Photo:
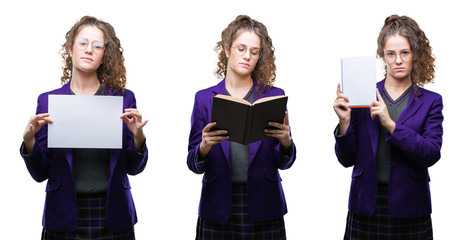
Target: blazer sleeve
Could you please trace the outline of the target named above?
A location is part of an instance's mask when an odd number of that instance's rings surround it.
[[[195,173],[200,174],[205,172],[207,165],[207,159],[199,161],[199,147],[202,140],[202,131],[204,127],[208,124],[207,116],[203,112],[201,108],[203,108],[201,98],[201,92],[196,92],[193,110],[191,118],[191,128],[189,138],[188,150],[187,163],[189,169]]]
[[[292,142],[288,155],[287,153],[286,155],[282,149],[282,145],[278,139],[277,141],[279,142],[276,146],[274,155],[279,169],[283,170],[287,169],[291,167],[295,161],[296,157],[296,148],[292,138]]]
[[[134,145],[133,134],[128,128],[125,123],[123,123],[124,143],[125,141],[124,148],[126,159],[126,167],[127,173],[131,175],[135,175],[141,173],[144,169],[147,163],[148,157],[148,149],[146,145],[146,139],[141,152],[137,151]],[[127,98],[127,108],[136,108],[136,100],[134,95],[132,91],[127,90],[124,97]]]
[[[21,145],[20,149],[20,153],[24,160],[27,168],[30,174],[35,181],[41,182],[49,178],[51,167],[51,153],[47,146],[47,125],[45,125],[34,135],[35,139],[35,144],[31,153],[29,154],[25,154],[25,148],[24,141]],[[42,94],[38,97],[37,104],[36,114],[46,113],[48,109],[44,109],[42,102],[48,99],[46,94]]]
[[[423,122],[422,130],[418,132],[404,125],[397,123],[393,134],[388,134],[386,139],[393,147],[402,151],[412,160],[416,162],[420,165],[428,168],[437,162],[440,158],[440,153],[442,144],[443,126],[442,128],[443,117],[442,113],[443,105],[441,96],[437,95],[434,99]]]
[[[334,131],[334,135],[336,143],[335,144],[335,152],[339,163],[345,167],[350,167],[356,164],[356,159],[356,135],[355,137],[357,123],[355,122],[357,117],[353,108],[351,114],[351,119],[350,124],[346,132],[342,135],[338,135],[338,124]]]

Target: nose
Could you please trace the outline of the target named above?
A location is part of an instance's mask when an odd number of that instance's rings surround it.
[[[93,49],[92,43],[88,43],[87,47],[85,49],[85,53],[92,53]]]
[[[244,52],[243,58],[248,60],[249,58],[250,60],[250,50],[248,49],[246,49],[245,54]]]
[[[401,56],[401,54],[397,54],[396,56],[395,63],[399,64],[403,62],[403,60]]]

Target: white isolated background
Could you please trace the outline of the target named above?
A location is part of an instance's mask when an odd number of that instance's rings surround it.
[[[436,82],[425,87],[442,94],[444,105],[444,140],[441,160],[430,169],[433,210],[434,238],[439,239],[453,239],[460,235],[462,207],[460,140],[456,137],[461,136],[459,97],[461,87],[460,62],[462,37],[460,8],[455,1],[277,1],[117,1],[19,1],[0,2],[1,55],[0,59],[2,118],[0,170],[0,180],[3,186],[0,197],[0,227],[3,239],[38,239],[42,230],[41,221],[45,195],[45,182],[37,183],[31,178],[19,153],[23,131],[29,118],[35,111],[37,97],[40,93],[60,87],[61,59],[58,53],[66,33],[75,22],[85,15],[92,15],[113,25],[124,49],[128,82],[127,87],[135,93],[139,110],[149,122],[145,128],[149,153],[149,161],[144,172],[130,179],[139,222],[135,227],[137,239],[194,239],[202,176],[188,171],[186,160],[191,111],[195,92],[218,83],[213,73],[218,58],[213,49],[224,28],[239,14],[246,14],[265,24],[275,47],[277,74],[276,86],[283,88],[289,97],[288,106],[293,137],[298,150],[296,162],[291,169],[281,172],[289,212],[285,217],[288,239],[341,239],[344,232],[351,173],[351,169],[344,169],[335,158],[333,130],[338,120],[332,108],[337,84],[341,79],[339,58],[370,55],[375,55],[377,37],[386,17],[392,14],[407,15],[415,19],[429,38],[436,60]],[[377,80],[383,79],[383,70],[378,67]]]

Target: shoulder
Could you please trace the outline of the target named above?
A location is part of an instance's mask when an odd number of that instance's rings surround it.
[[[421,93],[427,97],[436,98],[442,98],[442,96],[438,93],[422,88],[419,88],[419,91],[421,91]]]
[[[285,95],[285,91],[283,89],[273,86],[271,87],[265,86],[261,88],[263,91],[263,95],[266,96],[270,96]]]
[[[423,88],[419,88],[419,94],[418,94],[421,99],[425,102],[442,102],[442,97],[441,95],[437,93]]]
[[[134,92],[128,89],[125,89],[125,93],[123,94],[124,98],[135,98],[135,96]],[[119,91],[121,95],[122,95],[120,91]]]
[[[200,90],[195,93],[195,97],[196,101],[200,100],[201,99],[208,99],[215,96],[217,91],[217,86],[213,86],[203,89]]]
[[[40,100],[44,99],[48,99],[48,95],[56,95],[69,94],[68,90],[66,93],[65,86],[67,85],[63,85],[62,87],[46,92],[40,94],[38,98]]]

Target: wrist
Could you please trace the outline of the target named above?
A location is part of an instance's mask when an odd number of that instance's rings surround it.
[[[391,135],[394,131],[396,126],[396,123],[394,121],[390,120],[385,126],[385,127],[388,131]]]
[[[212,148],[208,146],[202,142],[201,143],[199,147],[199,158],[202,159],[206,157],[211,149]]]
[[[292,144],[292,140],[290,136],[287,138],[281,138],[280,140],[282,147],[284,151],[289,150]]]
[[[26,154],[31,154],[33,149],[35,145],[35,139],[34,137],[31,139],[25,139],[25,138],[23,139],[24,143],[25,151]]]
[[[348,129],[348,128],[350,124],[350,120],[349,119],[347,120],[339,121],[339,125],[338,134],[340,135],[344,135]]]

